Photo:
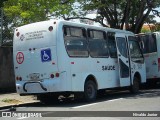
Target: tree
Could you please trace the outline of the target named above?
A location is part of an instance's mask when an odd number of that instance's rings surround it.
[[[6,0],[1,0],[0,3],[0,9],[3,5],[3,2],[8,1]]]
[[[160,33],[160,23],[156,23],[155,25],[156,27],[155,31],[159,31]]]
[[[27,24],[30,23],[39,21],[44,20],[46,20],[46,12],[47,12],[45,8],[47,5],[44,6],[39,3],[36,2],[36,0],[8,0],[8,1],[4,3],[4,12],[7,17],[11,19],[12,19],[12,26],[17,27],[21,25]]]
[[[109,25],[112,28],[124,29],[129,30],[135,33],[139,33],[145,21],[148,17],[150,13],[152,13],[157,16],[160,16],[160,12],[154,8],[160,7],[160,3],[159,0],[8,0],[4,5],[4,10],[6,15],[13,20],[12,26],[18,26],[30,23],[49,19],[49,16],[53,16],[55,18],[59,17],[65,19],[65,20],[78,19],[87,19],[92,20],[98,22],[102,25],[106,27]],[[86,18],[86,14],[90,13],[92,11],[96,12],[96,18]],[[104,23],[104,19],[106,19],[108,23],[108,24]]]
[[[67,20],[80,18],[81,19],[88,19],[93,20],[98,22],[104,26],[106,26],[105,22],[104,24],[104,19],[106,19],[110,27],[113,28],[123,29],[124,28],[127,30],[129,30],[135,33],[139,33],[145,21],[148,17],[151,12],[155,15],[159,16],[160,18],[160,12],[154,8],[160,7],[160,1],[158,0],[82,0],[77,0],[79,3],[79,9],[81,9],[81,12],[78,12],[74,13],[75,15],[64,16],[63,18]],[[97,17],[93,19],[94,18],[88,18],[84,17],[88,12],[89,11],[96,11],[97,13]],[[66,0],[65,4],[69,3],[70,1],[71,0]]]
[[[72,4],[71,0],[69,4],[63,4],[63,1],[61,0],[7,0],[3,0],[3,11],[3,29],[2,33],[3,38],[2,43],[8,39],[12,40],[13,36],[13,32],[15,28],[23,25],[35,22],[41,21],[48,20],[51,13],[52,15],[53,11],[58,12],[59,12],[59,16],[62,16],[66,14],[69,15],[70,12],[73,11]],[[2,1],[0,1],[1,3],[2,3]],[[0,5],[2,6],[2,4]],[[73,1],[74,3],[74,0]]]
[[[85,0],[85,2],[81,0],[79,0],[79,2],[81,5],[82,11],[97,11],[97,17],[94,19],[92,20],[97,21],[100,23],[104,26],[105,26],[105,23],[103,23],[103,20],[106,19],[111,28],[116,28],[121,29],[126,28],[124,29],[129,30],[135,33],[139,33],[145,21],[151,12],[155,15],[159,16],[160,18],[160,12],[154,9],[160,6],[160,4],[159,0]],[[72,17],[70,18],[66,18],[67,20],[70,19],[75,19]],[[82,17],[80,16],[79,18],[82,18],[83,16]],[[75,17],[77,19],[78,17]]]
[[[35,22],[47,20],[49,19],[50,14],[52,14],[52,12],[57,12],[59,13],[58,17],[65,15],[65,14],[69,15],[69,12],[73,11],[72,5],[74,1],[72,3],[70,0],[69,4],[65,4],[63,5],[61,4],[61,0],[8,0],[8,1],[4,3],[4,9],[5,15],[11,19],[12,19],[12,25],[17,27],[23,25]]]

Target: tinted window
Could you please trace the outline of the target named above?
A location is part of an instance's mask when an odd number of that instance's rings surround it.
[[[93,30],[88,30],[89,42],[89,47],[90,55],[93,57],[108,57],[108,49],[107,44],[105,38],[105,32],[101,31]]]
[[[147,43],[149,43],[147,39],[145,38],[147,38],[146,35],[140,35],[139,34],[138,39],[142,45],[142,49],[143,53],[149,53],[149,44]],[[141,41],[142,41],[142,42],[141,43]]]
[[[135,40],[137,38],[133,37],[129,37],[129,42],[130,54],[131,60],[137,62],[143,62],[143,56],[141,52],[140,45],[139,47],[139,42]]]
[[[143,47],[143,53],[148,53],[157,52],[157,48],[156,39],[156,35],[154,34],[149,34],[145,35],[139,35],[138,39],[139,37],[139,40],[143,41],[144,46]]]
[[[127,58],[128,57],[127,48],[126,39],[121,37],[118,37],[116,38],[117,40],[118,49],[122,56],[126,57]]]
[[[96,39],[104,39],[105,37],[105,33],[101,31],[93,30],[88,30],[89,35],[88,33],[89,38]]]
[[[107,35],[107,39],[108,43],[109,53],[112,58],[116,58],[117,56],[117,51],[115,39],[115,33],[111,32],[108,32]]]
[[[74,27],[68,26],[64,26],[63,33],[64,31],[65,48],[66,46],[67,54],[68,52],[69,56],[74,57],[87,57],[88,55],[87,43],[88,44],[86,37],[85,30],[86,29]]]
[[[149,53],[156,52],[157,52],[156,41],[156,35],[154,34],[152,34],[148,36],[149,38]]]

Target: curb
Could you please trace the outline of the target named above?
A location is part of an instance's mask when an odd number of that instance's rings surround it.
[[[33,102],[28,102],[19,104],[15,105],[17,104],[13,105],[15,104],[11,105],[2,106],[0,107],[0,111],[2,111],[8,109],[10,110],[8,111],[16,111],[16,107],[21,107],[27,105],[31,105],[37,103],[41,103],[37,101],[38,102],[35,101]]]

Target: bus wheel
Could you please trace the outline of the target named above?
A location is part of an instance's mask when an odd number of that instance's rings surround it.
[[[133,82],[133,83],[130,90],[132,94],[133,93],[138,93],[140,88],[140,84],[139,80],[135,75]]]
[[[84,88],[84,97],[87,102],[90,102],[95,100],[97,95],[97,89],[96,84],[92,81],[90,80],[86,82]]]

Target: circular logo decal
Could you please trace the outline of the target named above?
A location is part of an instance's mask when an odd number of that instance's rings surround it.
[[[22,64],[24,60],[24,54],[22,52],[18,52],[16,56],[16,60],[18,64]]]

